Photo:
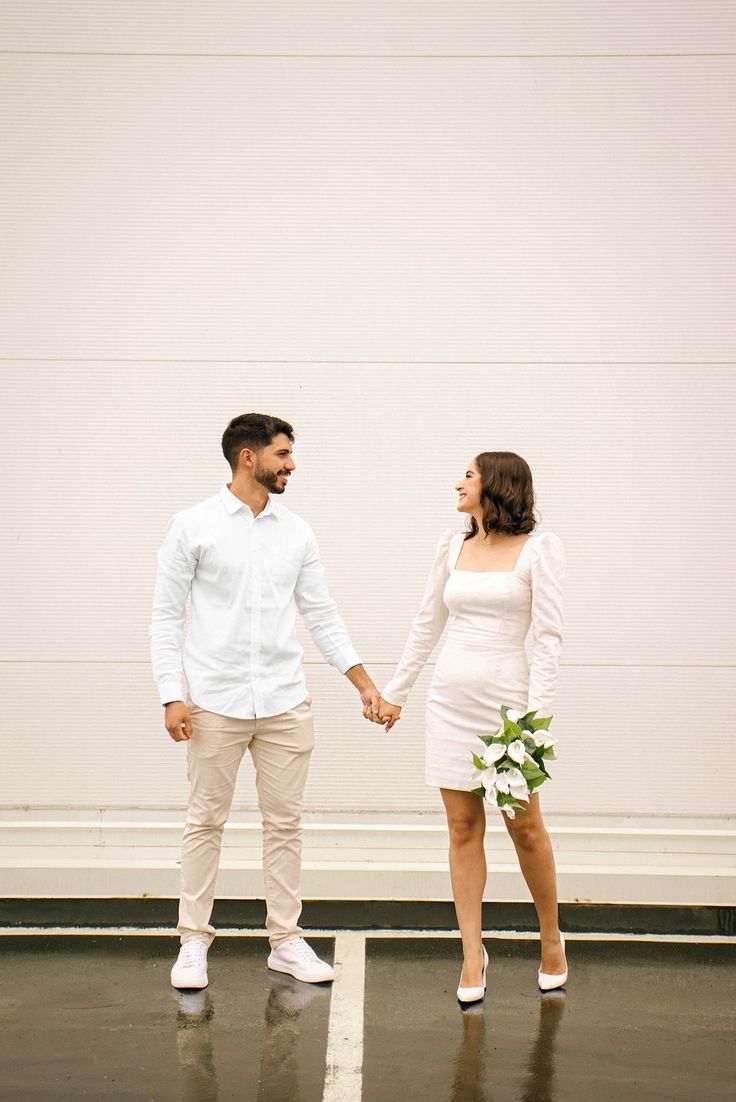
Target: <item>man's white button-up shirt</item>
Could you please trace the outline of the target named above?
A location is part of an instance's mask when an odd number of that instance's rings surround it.
[[[361,661],[350,641],[347,630],[328,591],[316,537],[308,523],[271,497],[258,516],[224,484],[216,495],[171,516],[157,559],[158,565],[149,635],[152,665],[162,704],[186,698],[187,686],[194,702],[204,709],[239,718],[265,717],[287,711],[309,695],[302,665],[303,649],[294,634],[298,610],[325,659],[342,673]],[[187,599],[191,600],[187,625]]]

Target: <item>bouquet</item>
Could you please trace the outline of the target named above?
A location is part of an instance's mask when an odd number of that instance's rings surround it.
[[[545,764],[546,760],[555,759],[554,745],[556,741],[547,734],[553,716],[535,718],[537,710],[521,715],[513,709],[503,706],[500,708],[503,724],[495,734],[479,736],[486,748],[482,756],[472,755],[475,771],[473,780],[480,783],[472,792],[488,800],[513,819],[517,810],[528,810],[518,800],[525,799],[549,777]]]

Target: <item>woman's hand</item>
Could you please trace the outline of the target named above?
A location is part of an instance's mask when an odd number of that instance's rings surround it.
[[[386,723],[385,729],[387,733],[400,718],[402,709],[401,706],[397,706],[389,703],[381,697],[379,704],[379,720]]]
[[[400,718],[402,707],[391,704],[381,697],[379,703],[379,721],[386,724],[385,729],[387,733]]]

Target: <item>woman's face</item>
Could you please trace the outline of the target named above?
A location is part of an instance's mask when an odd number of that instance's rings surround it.
[[[455,488],[458,493],[457,511],[471,513],[480,506],[481,482],[480,472],[474,460],[471,460],[465,470],[464,477],[456,484]]]

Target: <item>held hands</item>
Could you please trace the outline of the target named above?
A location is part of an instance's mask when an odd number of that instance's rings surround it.
[[[400,717],[401,707],[389,703],[381,697],[376,689],[360,694],[364,705],[363,710],[364,718],[380,724],[386,724],[385,729],[387,733]]]

